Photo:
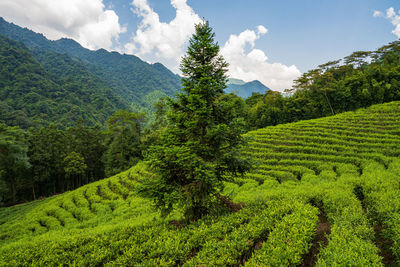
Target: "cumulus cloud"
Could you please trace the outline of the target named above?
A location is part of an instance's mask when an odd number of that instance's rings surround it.
[[[129,43],[125,44],[125,53],[134,54],[151,61],[157,60],[165,64],[174,71],[178,73],[178,68],[181,58],[184,54],[185,45],[195,30],[194,25],[202,20],[187,3],[187,0],[171,0],[171,4],[176,10],[175,18],[168,22],[161,22],[159,16],[150,6],[147,0],[133,0],[132,4],[134,13],[142,19],[136,31]],[[229,75],[234,78],[238,78],[247,81],[258,80],[275,90],[282,90],[291,87],[292,81],[300,75],[300,71],[294,66],[288,66],[278,63],[271,63],[267,62],[268,58],[263,51],[255,48],[255,43],[260,37],[268,32],[267,28],[262,25],[258,25],[255,30],[247,30],[237,35],[231,35],[229,39],[222,48],[221,52],[230,65]],[[250,44],[251,51],[246,52],[246,48]]]
[[[194,32],[194,25],[201,21],[200,17],[195,13],[191,7],[187,5],[186,0],[171,0],[171,4],[176,10],[176,17],[168,23],[160,21],[159,15],[151,8],[146,0],[134,0],[132,3],[134,13],[138,15],[142,19],[135,34],[133,36],[131,41],[125,45],[126,52],[131,54],[135,53],[140,56],[151,54],[155,54],[156,58],[169,59],[175,59],[175,65],[172,69],[176,70],[181,57],[184,53],[184,46]]]
[[[302,75],[295,65],[287,66],[280,63],[273,63],[267,62],[268,58],[263,51],[255,48],[255,42],[263,35],[267,33],[267,29],[261,25],[256,27],[256,31],[247,29],[238,35],[231,35],[229,39],[222,48],[221,52],[230,65],[229,68],[229,75],[234,78],[238,78],[247,81],[258,80],[274,90],[283,91],[284,89],[291,88],[294,79]],[[250,51],[246,53],[246,46],[250,45]]]
[[[102,0],[54,0],[50,1],[42,0],[0,0],[0,16],[4,17],[7,21],[13,22],[20,26],[27,27],[35,31],[43,33],[48,38],[54,40],[64,37],[72,38],[77,41],[83,46],[90,49],[96,49],[101,48],[110,49],[114,40],[118,40],[119,35],[127,30],[119,24],[119,18],[113,10],[106,10]]]
[[[393,7],[391,7],[387,9],[385,15],[383,12],[379,11],[374,11],[373,16],[376,17],[383,17],[389,20],[395,28],[392,32],[395,35],[399,38],[400,38],[400,10],[397,14],[395,11]]]

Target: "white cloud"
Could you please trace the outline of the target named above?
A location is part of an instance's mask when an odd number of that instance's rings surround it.
[[[390,21],[395,28],[392,32],[395,35],[399,38],[400,38],[400,10],[397,14],[392,6],[386,10],[386,14],[385,15],[380,11],[374,11],[373,16],[376,17],[384,17]]]
[[[391,8],[387,9],[386,13],[386,17],[388,18],[392,18],[396,16],[396,14],[393,7],[389,7]]]
[[[229,39],[221,49],[222,54],[230,65],[229,68],[229,75],[234,78],[238,78],[247,81],[258,80],[274,90],[283,91],[284,89],[291,88],[294,79],[302,75],[295,65],[287,66],[280,63],[268,63],[268,58],[263,51],[255,48],[255,41],[259,39],[262,35],[267,34],[267,29],[261,25],[257,27],[257,31],[247,29],[238,35],[231,35]],[[250,45],[250,52],[246,53],[246,44]]]
[[[383,16],[383,13],[380,11],[375,10],[373,14],[373,17],[378,17]]]
[[[176,15],[174,19],[169,22],[160,22],[159,16],[150,6],[146,0],[133,0],[132,4],[134,13],[141,17],[141,22],[136,32],[133,36],[131,42],[125,45],[125,52],[131,54],[136,54],[141,57],[152,61],[157,60],[165,64],[174,71],[178,73],[178,68],[181,58],[184,54],[184,46],[194,32],[194,25],[202,20],[191,7],[187,5],[187,0],[171,0],[171,4],[176,10]],[[264,26],[260,25],[254,30],[247,30],[238,35],[231,35],[229,39],[221,50],[222,54],[230,64],[230,73],[231,77],[242,79],[246,81],[259,80],[271,88],[271,89],[280,90],[291,87],[292,81],[300,75],[300,71],[294,66],[289,67],[279,63],[271,63],[267,62],[267,57],[263,51],[254,48],[256,40],[269,31]],[[245,52],[246,45],[250,45],[252,50],[248,53]]]
[[[257,31],[258,29],[259,34],[266,34],[268,30],[262,25],[258,25],[260,26],[257,26]]]
[[[106,10],[102,0],[53,0],[49,1],[43,0],[0,0],[0,16],[7,20],[15,23],[20,26],[27,27],[35,31],[43,33],[48,38],[54,40],[64,37],[72,38],[77,41],[86,48],[95,49],[101,48],[110,49],[114,40],[118,40],[119,34],[124,33],[127,29],[119,24],[119,18],[113,10]]]
[[[176,10],[176,17],[168,23],[160,21],[158,14],[150,7],[146,0],[135,0],[132,2],[133,8],[133,12],[143,19],[142,20],[136,32],[133,36],[131,42],[125,45],[126,52],[131,54],[135,53],[140,56],[150,55],[154,54],[159,59],[165,59],[170,62],[173,58],[176,63],[172,67],[173,71],[177,71],[178,64],[184,52],[184,46],[194,32],[194,25],[201,21],[200,17],[195,13],[191,7],[187,5],[186,0],[171,0],[171,4]]]
[[[124,45],[125,51],[125,53],[130,54],[134,54],[134,52],[136,49],[136,48],[135,44],[131,43],[128,43]]]

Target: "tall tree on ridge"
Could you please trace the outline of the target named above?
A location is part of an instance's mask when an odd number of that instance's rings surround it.
[[[178,94],[176,100],[169,99],[170,110],[167,114],[168,125],[162,135],[162,145],[153,146],[147,157],[149,164],[160,174],[151,181],[143,181],[144,185],[139,191],[145,196],[152,198],[163,215],[167,215],[176,207],[183,208],[185,217],[194,221],[209,212],[211,207],[218,202],[219,191],[223,186],[223,181],[230,180],[230,176],[247,171],[251,165],[240,156],[239,147],[245,143],[241,135],[244,124],[242,119],[236,118],[227,112],[224,101],[219,101],[224,94],[223,90],[226,86],[227,78],[226,74],[228,65],[219,53],[219,46],[214,40],[215,35],[207,22],[203,21],[195,26],[195,33],[190,39],[187,53],[181,61],[182,81],[182,92]]]

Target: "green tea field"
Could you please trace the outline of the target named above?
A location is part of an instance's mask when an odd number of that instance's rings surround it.
[[[182,216],[178,211],[162,220],[149,201],[135,195],[135,187],[145,179],[151,179],[154,175],[143,162],[120,174],[53,197],[7,208],[0,208],[0,266],[56,266],[60,265],[83,266],[303,266],[393,266],[400,265],[400,102],[392,102],[334,116],[269,127],[247,133],[248,145],[243,153],[253,161],[253,170],[242,177],[237,177],[225,184],[223,195],[228,196],[236,203],[243,203],[245,207],[238,212],[207,216],[190,224],[178,223]]]

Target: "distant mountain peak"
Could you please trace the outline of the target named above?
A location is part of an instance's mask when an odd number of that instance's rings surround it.
[[[234,78],[229,78],[227,85],[228,86],[225,90],[226,93],[230,93],[232,92],[236,94],[244,99],[251,96],[254,93],[264,93],[270,89],[259,81],[258,80],[254,80],[249,82],[246,82],[242,80]]]

